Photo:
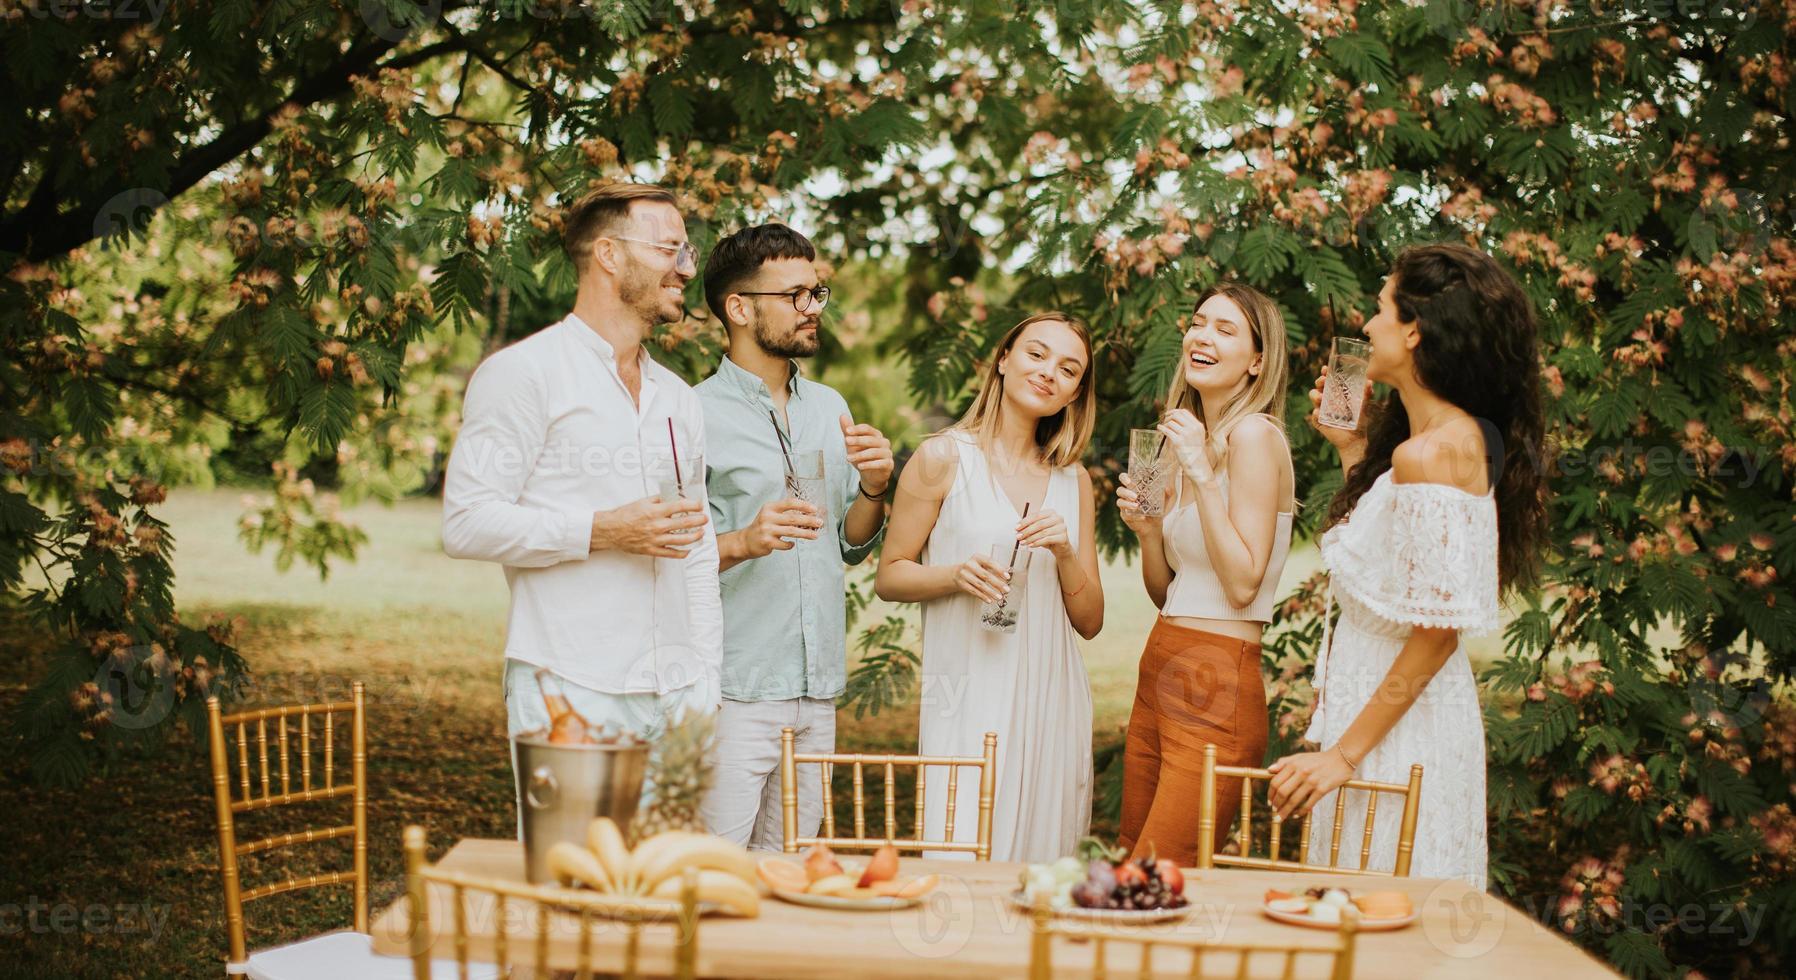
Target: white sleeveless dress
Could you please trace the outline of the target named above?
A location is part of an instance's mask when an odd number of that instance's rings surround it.
[[[1479,496],[1436,483],[1395,483],[1387,471],[1361,496],[1347,520],[1323,534],[1319,550],[1342,614],[1330,637],[1327,631],[1316,669],[1317,708],[1305,737],[1325,749],[1334,745],[1374,695],[1413,627],[1456,628],[1462,637],[1492,633],[1500,628],[1497,512],[1493,494]],[[1355,778],[1407,784],[1411,764],[1423,764],[1422,792],[1410,874],[1424,878],[1460,878],[1481,891],[1487,886],[1486,765],[1483,717],[1472,671],[1462,642],[1394,727],[1361,761]],[[1402,810],[1394,797],[1382,796],[1375,815],[1370,867],[1392,870]],[[1349,790],[1343,826],[1341,864],[1355,868],[1364,830],[1365,791]],[[1331,792],[1315,805],[1309,851],[1311,862],[1326,863],[1336,794]]]
[[[923,638],[920,695],[920,753],[979,757],[985,731],[998,733],[991,859],[999,861],[1044,862],[1069,854],[1089,829],[1092,787],[1092,700],[1077,637],[1067,615],[1052,554],[1036,548],[1030,556],[1016,633],[993,633],[978,626],[979,601],[963,592],[922,603]],[[1020,514],[992,477],[984,454],[968,432],[951,431],[959,456],[955,477],[920,559],[925,565],[955,565],[1012,535]],[[925,784],[925,840],[976,841],[978,821],[978,771],[970,768],[959,771],[953,836],[945,836],[948,769],[929,766]],[[1080,541],[1079,478],[1070,465],[1051,473],[1044,501],[1035,501],[1030,513],[1052,508],[1065,519],[1070,540]],[[925,857],[970,858],[971,853],[927,852]]]

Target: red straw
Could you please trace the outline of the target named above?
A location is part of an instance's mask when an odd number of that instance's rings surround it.
[[[670,415],[667,421],[673,465],[676,477],[676,492],[679,497],[684,498],[683,483],[678,459],[677,442],[675,435],[674,422]]]

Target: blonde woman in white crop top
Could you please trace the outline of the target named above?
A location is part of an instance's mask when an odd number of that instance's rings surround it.
[[[1262,765],[1268,737],[1266,702],[1260,667],[1260,632],[1270,616],[1292,533],[1294,478],[1281,418],[1285,399],[1286,357],[1284,322],[1275,302],[1244,284],[1224,282],[1202,294],[1184,335],[1182,368],[1173,385],[1159,429],[1165,437],[1165,465],[1171,466],[1164,518],[1145,517],[1126,475],[1117,499],[1124,521],[1140,539],[1144,585],[1161,612],[1143,653],[1126,743],[1120,843],[1137,855],[1151,852],[1188,866],[1195,860],[1199,819],[1198,796],[1204,747],[1214,744],[1223,765]],[[1231,825],[1238,792],[1225,784],[1219,794],[1216,843],[1219,848]]]

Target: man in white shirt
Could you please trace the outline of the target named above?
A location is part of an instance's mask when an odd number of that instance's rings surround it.
[[[688,709],[715,710],[720,700],[722,626],[716,541],[704,494],[704,417],[698,398],[684,381],[648,356],[642,345],[654,326],[684,317],[683,290],[696,273],[696,257],[672,194],[650,185],[612,184],[573,204],[564,218],[563,243],[578,273],[578,290],[572,315],[486,358],[468,384],[459,436],[448,465],[444,493],[443,549],[452,557],[502,563],[511,593],[505,656],[504,690],[510,734],[542,728],[550,722],[535,672],[546,668],[589,723],[633,730],[652,740]]]

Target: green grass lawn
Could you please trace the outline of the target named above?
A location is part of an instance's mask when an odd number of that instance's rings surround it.
[[[177,538],[177,588],[185,618],[218,613],[244,617],[239,647],[254,669],[252,705],[344,698],[353,679],[366,682],[369,702],[371,901],[376,913],[401,895],[400,830],[408,822],[425,824],[438,854],[460,836],[508,836],[514,829],[500,680],[507,594],[499,567],[447,559],[439,550],[437,502],[422,500],[351,510],[370,536],[358,562],[337,566],[323,582],[312,572],[276,573],[269,556],[249,555],[236,538],[236,492],[177,492],[160,511]],[[8,931],[0,975],[28,977],[217,976],[226,946],[216,865],[217,845],[203,741],[184,737],[156,757],[119,759],[102,778],[74,791],[48,791],[33,784],[18,736],[9,729],[4,774],[10,804],[0,837],[8,868],[0,874],[0,930]],[[1107,627],[1083,648],[1091,678],[1099,743],[1115,741],[1133,695],[1136,659],[1155,616],[1132,564],[1106,566]],[[282,895],[247,907],[252,949],[347,925],[351,919],[347,888]],[[37,672],[39,642],[12,617],[1,640],[0,706],[10,715]],[[846,711],[838,721],[844,748],[913,747],[917,720],[913,708],[859,720]],[[284,850],[281,873],[346,868],[348,851],[330,843]],[[242,839],[345,820],[321,803],[311,813],[265,814]],[[1315,569],[1314,551],[1296,553],[1284,575],[1287,586]],[[890,609],[877,603],[867,615],[884,617]]]

